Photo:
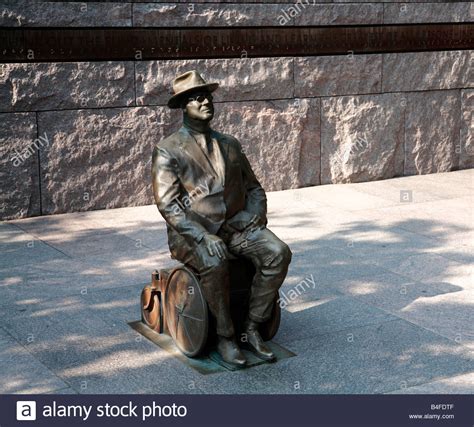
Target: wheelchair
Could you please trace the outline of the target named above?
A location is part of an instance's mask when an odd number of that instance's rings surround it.
[[[197,357],[210,350],[216,341],[215,322],[210,313],[200,285],[199,274],[189,266],[180,264],[173,268],[156,270],[152,274],[151,283],[145,286],[141,294],[141,319],[146,326],[160,334],[166,334],[170,336],[180,351],[188,357]],[[230,310],[237,338],[242,333],[244,321],[248,311],[250,289],[255,271],[253,264],[248,260],[241,258],[229,261],[230,285]],[[270,319],[261,324],[259,332],[265,341],[272,339],[278,331],[281,317],[281,309],[276,296]]]

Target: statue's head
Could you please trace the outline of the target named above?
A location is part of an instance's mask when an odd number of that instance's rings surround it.
[[[185,115],[191,119],[203,121],[209,121],[214,117],[214,112],[212,92],[217,89],[219,83],[206,83],[197,71],[192,70],[176,77],[173,83],[173,95],[168,102],[169,108],[182,108]]]
[[[210,91],[197,90],[192,92],[182,100],[182,104],[181,105],[184,113],[190,118],[196,120],[209,121],[213,119],[214,113],[213,98]]]

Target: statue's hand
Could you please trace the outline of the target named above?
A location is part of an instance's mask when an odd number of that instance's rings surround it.
[[[203,241],[202,239],[201,244],[204,244],[210,256],[217,256],[222,259],[227,259],[231,257],[225,244],[222,239],[217,236],[210,234],[204,236]]]

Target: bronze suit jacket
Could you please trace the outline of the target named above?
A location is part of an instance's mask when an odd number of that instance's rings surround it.
[[[184,126],[154,146],[152,161],[152,177],[154,197],[159,210],[167,223],[169,247],[173,256],[183,244],[189,248],[200,242],[206,233],[216,234],[224,221],[236,230],[243,230],[256,214],[263,224],[267,223],[267,209],[265,192],[255,176],[239,142],[234,137],[211,130],[210,137],[218,142],[224,163],[220,169],[224,171],[224,176],[220,176],[209,160],[188,129]]]

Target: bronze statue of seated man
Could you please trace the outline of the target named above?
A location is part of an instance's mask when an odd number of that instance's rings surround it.
[[[183,112],[183,126],[176,132],[156,144],[153,151],[152,168],[153,189],[157,207],[167,223],[168,243],[172,257],[190,266],[199,274],[201,286],[210,311],[216,320],[217,350],[225,362],[238,366],[245,366],[246,360],[236,339],[229,306],[229,257],[244,257],[252,261],[256,270],[250,292],[249,308],[244,329],[247,344],[256,355],[265,360],[274,360],[275,356],[259,334],[259,324],[268,320],[278,291],[286,276],[292,254],[288,246],[267,228],[267,209],[265,192],[255,176],[239,142],[234,137],[215,131],[209,127],[214,114],[212,92],[218,88],[218,83],[206,83],[196,71],[189,71],[175,78],[173,85],[173,94],[167,105],[174,109],[181,108]]]

